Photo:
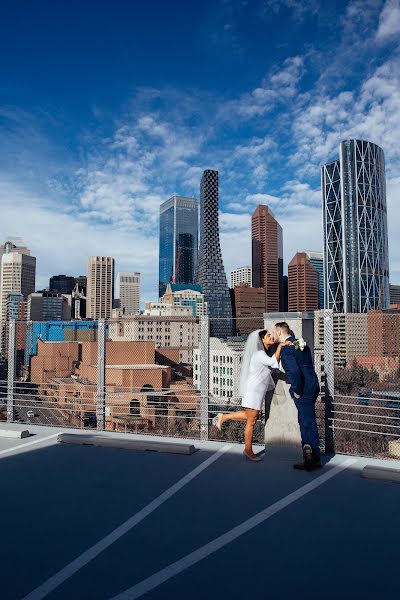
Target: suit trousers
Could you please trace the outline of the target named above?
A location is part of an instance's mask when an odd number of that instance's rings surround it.
[[[314,458],[319,461],[320,459],[319,436],[318,431],[315,412],[315,404],[318,394],[306,393],[299,398],[293,398],[298,412],[298,420],[302,441],[302,447],[306,444],[310,445],[312,449]]]

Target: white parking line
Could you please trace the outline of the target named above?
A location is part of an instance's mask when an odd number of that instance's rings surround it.
[[[168,566],[114,597],[112,600],[134,600],[142,596],[220,549],[254,528],[302,497],[320,486],[359,460],[357,458],[347,459],[347,460],[280,500],[255,515],[229,531]]]
[[[40,600],[46,596],[95,558],[112,544],[137,525],[155,510],[216,461],[226,452],[231,449],[231,445],[228,444],[223,446],[217,451],[151,502],[105,537],[83,553],[46,581],[22,599],[25,600]]]
[[[20,451],[24,451],[27,447],[38,444],[56,437],[60,434],[56,433],[51,435],[28,442],[23,442],[14,447],[10,448],[0,451],[0,455],[12,454],[16,454],[20,452]]]

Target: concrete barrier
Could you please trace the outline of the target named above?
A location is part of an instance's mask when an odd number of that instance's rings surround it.
[[[392,482],[400,483],[400,469],[376,466],[374,465],[366,465],[361,472],[361,476],[368,479],[373,479],[385,481]]]
[[[149,440],[135,440],[127,438],[123,438],[103,435],[83,434],[74,434],[65,433],[58,435],[57,441],[62,443],[84,445],[90,445],[94,446],[116,448],[169,453],[189,455],[194,453],[196,449],[193,444],[155,441]]]
[[[25,438],[30,436],[30,434],[28,430],[24,430],[4,429],[0,429],[0,437],[19,439]]]

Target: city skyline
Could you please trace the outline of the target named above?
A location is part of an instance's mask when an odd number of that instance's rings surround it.
[[[65,40],[54,38],[51,13],[40,19],[30,6],[17,18],[11,6],[3,15],[5,30],[1,42],[9,59],[3,71],[4,91],[1,102],[0,199],[2,210],[0,240],[17,233],[27,241],[38,260],[38,289],[44,288],[51,274],[67,271],[71,274],[85,273],[85,256],[113,254],[120,270],[142,272],[143,298],[156,298],[157,280],[152,272],[159,253],[153,241],[157,231],[159,205],[174,194],[197,197],[201,172],[210,166],[221,173],[221,244],[227,273],[237,266],[236,256],[240,252],[241,264],[250,264],[249,218],[257,203],[270,205],[285,232],[285,266],[298,249],[306,247],[321,248],[319,165],[335,158],[340,141],[352,138],[368,139],[384,148],[386,158],[390,241],[400,226],[400,181],[399,114],[400,78],[398,34],[400,29],[396,2],[338,2],[333,9],[314,0],[305,11],[303,2],[254,2],[250,3],[203,3],[182,15],[177,2],[145,8],[132,19],[132,8],[125,6],[116,16],[112,26],[101,20],[101,5],[95,15],[86,7],[81,7],[81,19],[75,20],[73,10],[64,13],[64,35],[73,35],[75,42],[72,55],[64,55]],[[82,44],[90,24],[99,26],[109,44]],[[390,270],[393,282],[400,282],[400,255],[392,243]],[[182,52],[182,31],[191,33]],[[85,76],[75,68],[83,59]],[[39,41],[32,39],[32,31],[40,31]],[[269,51],[265,53],[265,38],[270,40]],[[133,59],[140,50],[141,62]],[[18,39],[22,45],[21,52],[15,45]],[[154,20],[154,8],[161,18]]]

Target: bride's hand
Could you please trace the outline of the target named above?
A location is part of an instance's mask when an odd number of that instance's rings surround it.
[[[284,346],[291,346],[294,344],[291,341],[287,340],[281,343],[283,347]]]

